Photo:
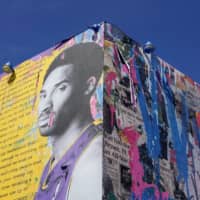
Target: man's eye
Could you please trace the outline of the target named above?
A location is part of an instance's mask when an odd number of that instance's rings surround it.
[[[66,83],[65,85],[60,85],[58,89],[62,91],[64,91],[67,87]]]
[[[40,93],[40,99],[44,99],[46,96],[46,94],[42,93]]]

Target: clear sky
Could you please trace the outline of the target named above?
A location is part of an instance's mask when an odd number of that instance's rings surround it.
[[[130,36],[142,44],[149,39],[157,47],[156,54],[199,83],[200,83],[200,66],[199,62],[200,54],[200,0],[108,0],[78,0],[0,0],[0,65],[3,65],[6,61],[10,61],[16,65],[50,47],[56,43],[70,36],[85,30],[90,25],[104,21],[111,22],[119,27]]]

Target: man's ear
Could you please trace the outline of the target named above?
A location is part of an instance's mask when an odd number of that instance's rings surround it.
[[[97,80],[95,76],[91,76],[87,79],[86,84],[87,86],[85,91],[84,92],[85,95],[87,95],[91,94],[94,90],[96,86]]]

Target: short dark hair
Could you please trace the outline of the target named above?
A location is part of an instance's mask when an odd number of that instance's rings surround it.
[[[83,80],[83,79],[87,79],[87,77],[94,76],[98,79],[100,75],[103,68],[103,52],[102,47],[101,47],[97,44],[93,42],[88,42],[86,43],[81,43],[73,45],[73,46],[66,49],[55,58],[49,67],[45,75],[43,82],[45,82],[50,73],[55,69],[60,66],[62,66],[68,64],[73,64],[75,67],[75,73],[78,73],[77,77]]]

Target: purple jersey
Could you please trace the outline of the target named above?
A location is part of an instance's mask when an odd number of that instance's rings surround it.
[[[51,171],[50,168],[51,170],[52,157],[46,165],[42,174],[38,191],[35,196],[34,200],[66,200],[67,191],[69,186],[70,181],[76,162],[81,155],[84,150],[95,137],[99,135],[100,132],[102,132],[102,124],[96,125],[93,124],[87,128],[79,138],[73,145],[66,153],[62,158],[54,167]]]

